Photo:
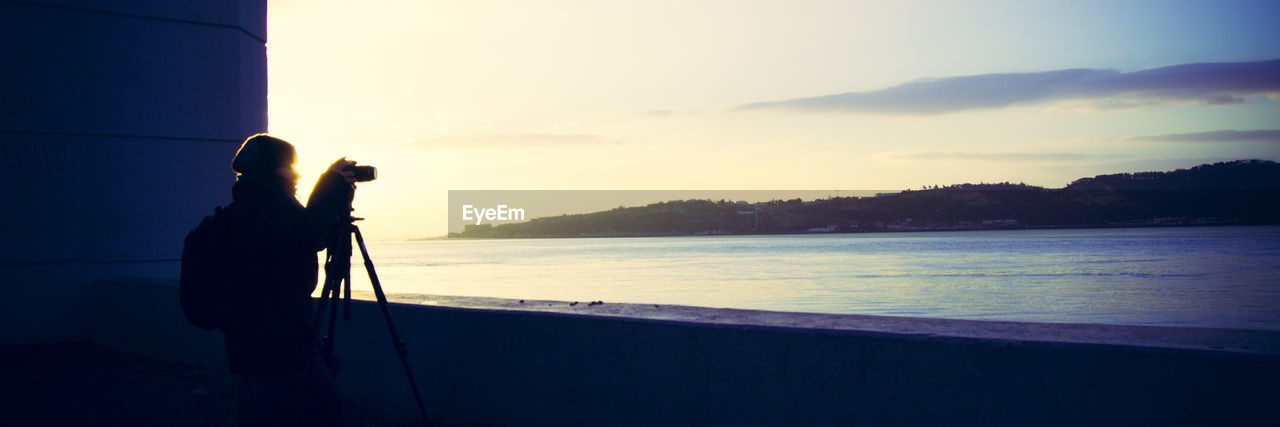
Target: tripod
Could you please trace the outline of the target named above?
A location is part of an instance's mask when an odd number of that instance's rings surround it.
[[[351,238],[354,233],[358,245],[378,303],[384,318],[396,351],[402,363],[424,424],[430,424],[416,382],[407,358],[408,351],[404,342],[400,337],[393,323],[386,298],[378,278],[372,261],[365,246],[361,232],[354,222],[362,219],[349,215],[340,221],[329,241],[325,266],[325,281],[319,303],[316,319],[316,335],[320,336],[322,323],[327,311],[328,317],[327,333],[320,341],[320,350],[327,360],[332,355],[336,326],[337,309],[340,302],[339,291],[344,292],[342,297],[346,304],[344,308],[344,321],[350,321],[351,293],[350,275],[352,250]]]

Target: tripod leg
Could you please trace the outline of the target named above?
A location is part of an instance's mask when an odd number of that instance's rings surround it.
[[[393,323],[386,298],[377,276],[374,265],[365,246],[362,235],[358,228],[353,225],[352,228],[357,242],[378,303],[387,325],[389,332],[405,371],[421,415],[425,423],[430,423],[414,376],[407,358],[408,352],[405,343],[400,338]]]
[[[339,293],[344,280],[349,280],[350,268],[350,231],[344,228],[330,237],[325,265],[325,280],[315,320],[315,336],[320,345],[320,350],[326,359],[330,358],[333,350],[336,331],[336,324],[337,308],[340,302]],[[323,329],[325,320],[328,320],[327,329]],[[326,330],[328,335],[322,335]]]
[[[333,298],[335,294],[335,287],[340,286],[336,272],[333,257],[326,259],[325,270],[326,275],[315,318],[313,338],[319,345],[318,349],[326,359],[332,354],[334,333],[334,319],[331,313],[339,301]],[[329,322],[327,330],[323,327],[326,317]]]
[[[334,303],[330,298],[334,284],[334,279],[337,275],[335,269],[333,254],[330,253],[326,255],[324,267],[325,277],[321,290],[320,297],[315,317],[315,338],[318,340],[323,338],[321,325],[325,319],[329,304]]]
[[[330,279],[327,276],[321,292],[315,319],[315,338],[318,340],[323,338],[321,325],[325,318],[326,312],[330,303],[331,283]]]
[[[345,272],[345,276],[343,278],[343,300],[344,304],[343,311],[343,315],[344,321],[350,322],[351,318],[351,280],[349,262],[348,263],[348,268]],[[349,245],[349,238],[348,243]]]
[[[336,323],[340,301],[338,288],[341,287],[341,277],[335,281],[334,287],[330,291],[329,301],[330,299],[331,303],[329,307],[327,331],[327,336],[329,344],[331,345],[336,333]]]
[[[352,255],[351,248],[351,230],[355,226],[345,226],[337,239],[337,248],[335,258],[335,268],[336,286],[331,290],[332,294],[330,298],[334,303],[331,307],[329,322],[329,336],[333,337],[336,332],[336,321],[341,298],[340,293],[344,288],[349,295],[350,289],[350,259]],[[350,321],[350,301],[349,297],[345,300],[344,315],[344,321]]]

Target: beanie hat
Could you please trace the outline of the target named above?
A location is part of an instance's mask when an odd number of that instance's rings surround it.
[[[239,174],[254,173],[272,173],[276,170],[283,167],[291,167],[296,161],[296,153],[294,147],[286,141],[264,134],[257,134],[248,138],[239,149],[232,163],[232,169]]]

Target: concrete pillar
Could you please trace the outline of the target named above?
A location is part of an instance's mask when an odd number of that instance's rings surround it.
[[[230,160],[241,141],[249,134],[265,131],[267,123],[266,4],[265,0],[227,0],[188,2],[161,0],[58,0],[0,1],[0,51],[4,54],[0,82],[0,169],[6,179],[0,213],[3,241],[0,245],[0,342],[64,341],[80,339],[81,306],[94,279],[112,277],[175,278],[184,234],[216,205],[229,202]]]

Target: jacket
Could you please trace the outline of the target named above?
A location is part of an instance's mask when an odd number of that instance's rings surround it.
[[[233,230],[230,281],[235,295],[234,320],[223,330],[229,370],[234,374],[264,378],[296,372],[314,362],[314,316],[311,295],[316,288],[318,261],[315,253],[324,248],[329,236],[338,231],[335,226],[349,214],[351,188],[339,173],[327,172],[318,179],[305,208],[286,189],[284,178],[273,175],[242,175],[232,188],[233,202],[228,206]]]

